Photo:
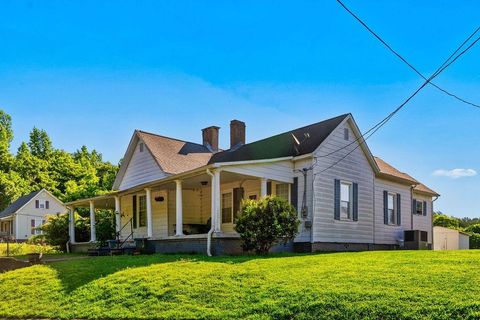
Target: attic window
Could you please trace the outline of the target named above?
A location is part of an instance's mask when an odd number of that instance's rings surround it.
[[[349,132],[348,128],[344,128],[344,140],[347,140],[348,142],[349,138]]]
[[[139,146],[139,151],[142,152],[144,151],[144,143],[140,143]]]

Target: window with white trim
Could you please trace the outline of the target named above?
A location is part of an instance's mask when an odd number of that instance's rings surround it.
[[[276,188],[275,193],[276,191],[276,196],[284,199],[288,201],[289,201],[289,184],[285,183],[281,183],[283,184],[276,184]]]
[[[231,223],[232,221],[233,209],[233,205],[232,200],[233,202],[233,197],[231,192],[227,193],[223,193],[222,196],[221,206],[222,212],[222,223]]]
[[[343,181],[340,184],[340,219],[343,220],[352,220],[352,216],[353,206],[352,207],[353,199],[353,188],[352,183]]]
[[[37,219],[31,219],[31,235],[38,235],[43,234],[43,231],[37,228],[41,227],[45,222],[45,220],[36,218]]]
[[[392,193],[388,193],[387,200],[388,220],[388,224],[391,225],[395,225],[396,223],[396,205],[395,207],[396,201],[396,195]]]

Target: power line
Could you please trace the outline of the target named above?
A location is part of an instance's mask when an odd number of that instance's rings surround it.
[[[475,35],[480,29],[479,27],[471,33],[457,48],[445,61],[432,75],[434,77],[429,79],[424,79],[428,84],[431,80],[439,74],[436,73],[443,71],[444,67],[447,67],[462,55],[468,50],[479,40],[478,38],[466,49],[454,59],[451,63],[450,61],[456,53],[457,54],[466,43],[475,36]],[[325,155],[318,156],[318,158],[322,158],[327,157],[347,148],[357,142],[372,131],[376,129],[377,126],[381,125],[384,121],[388,120],[400,110],[407,103],[404,103],[398,108],[393,111],[389,114],[383,119],[361,135],[361,136],[350,143]],[[407,102],[412,98],[414,97],[409,97]],[[425,87],[425,83],[421,88]],[[416,91],[415,96],[417,92]]]
[[[383,119],[354,141],[341,148],[338,149],[328,154],[329,155],[319,156],[320,157],[327,156],[342,150],[356,142],[362,140],[357,146],[346,154],[333,164],[317,173],[316,174],[322,173],[332,168],[342,161],[364,143],[383,126],[397,113],[416,95],[432,80],[436,77],[459,58],[475,45],[480,39],[480,37],[478,37],[466,48],[454,57],[455,54],[477,33],[480,28],[478,28],[447,58],[437,70],[398,107]]]
[[[353,12],[341,1],[337,0],[338,3],[353,17],[366,29],[386,47],[390,51],[402,61],[411,69],[426,81],[428,79],[416,68],[395,50],[374,31],[363,21]],[[480,105],[474,103],[466,100],[442,88],[436,84],[430,81],[430,85],[431,85],[442,92],[464,103],[477,108],[480,108]],[[473,35],[466,40],[467,43]],[[479,26],[476,31],[478,31],[480,28]]]

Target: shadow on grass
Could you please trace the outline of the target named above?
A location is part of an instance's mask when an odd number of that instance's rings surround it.
[[[93,257],[85,259],[75,259],[53,263],[49,264],[57,273],[67,293],[72,291],[90,282],[128,268],[134,268],[179,261],[201,261],[221,263],[235,264],[247,262],[252,260],[281,258],[285,257],[304,256],[309,254],[282,253],[280,254],[272,254],[264,256],[245,255],[243,256],[228,256],[210,257],[202,255],[192,254],[157,254],[133,256],[115,256]]]

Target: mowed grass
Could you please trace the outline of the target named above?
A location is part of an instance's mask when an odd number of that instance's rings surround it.
[[[442,252],[418,251],[370,252],[259,257],[216,257],[161,255],[141,256],[103,257],[67,261],[46,265],[39,265],[0,274],[0,317],[50,318],[149,319],[179,319],[183,318],[220,319],[237,318],[260,319],[480,319],[480,250]]]
[[[7,246],[7,243],[0,243],[0,256],[7,256],[7,248],[8,248],[10,256],[16,256],[25,255],[31,253],[35,253],[54,254],[59,253],[58,249],[55,247],[47,245],[40,245],[25,243],[9,243]]]

